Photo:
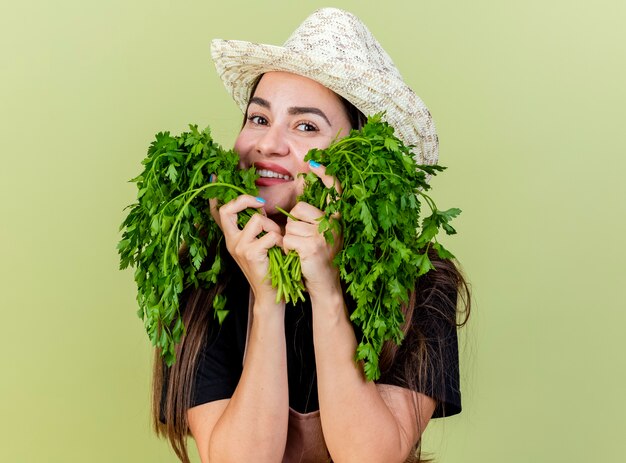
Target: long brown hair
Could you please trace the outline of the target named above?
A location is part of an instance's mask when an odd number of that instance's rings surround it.
[[[431,337],[442,335],[441,330],[446,328],[455,329],[465,324],[470,314],[470,291],[465,279],[453,261],[439,259],[435,253],[431,251],[430,256],[435,269],[419,279],[407,305],[403,309],[405,317],[405,342],[399,347],[388,341],[383,347],[380,359],[381,371],[385,372],[393,365],[396,358],[403,358],[403,363],[398,370],[399,379],[408,389],[420,391],[427,390],[435,392],[440,399],[443,392],[437,389],[446,373],[442,367],[448,363],[441,348],[432,348]],[[157,348],[154,358],[152,397],[152,417],[154,429],[157,435],[168,439],[175,453],[182,462],[189,463],[187,439],[190,433],[187,412],[191,406],[199,354],[207,335],[210,324],[214,322],[212,307],[215,296],[221,293],[228,284],[228,278],[224,277],[215,287],[208,289],[199,288],[185,291],[180,298],[181,313],[186,331],[176,349],[176,361],[170,368],[166,367]],[[366,117],[348,101],[338,96],[354,129],[358,129],[365,123]],[[211,252],[220,254],[228,265],[236,265],[222,246],[214,245]],[[408,461],[422,463],[419,441]],[[438,371],[439,377],[427,377],[427,371]],[[249,92],[252,97],[261,76],[260,75]],[[414,412],[419,421],[419,410],[416,405]],[[186,254],[183,250],[179,258],[186,259]],[[421,323],[413,323],[417,316]],[[432,320],[440,320],[436,325]]]
[[[446,416],[449,412],[445,409],[446,395],[445,385],[448,372],[446,366],[459,360],[447,356],[453,355],[445,345],[451,338],[451,333],[466,324],[471,310],[471,294],[469,284],[455,261],[440,259],[432,248],[428,253],[434,269],[417,279],[415,290],[410,294],[409,301],[403,308],[405,322],[403,326],[404,340],[400,346],[390,341],[384,343],[380,358],[380,367],[383,375],[392,368],[397,359],[402,359],[400,365],[393,369],[394,373],[393,382],[413,391],[427,391],[439,400],[437,406],[440,416]],[[412,463],[429,462],[431,459],[421,459],[421,439],[416,442],[412,453],[406,461]],[[420,421],[421,412],[418,401],[414,406],[414,417],[419,428],[423,427]]]
[[[196,289],[191,288],[184,290],[179,299],[185,332],[175,350],[176,361],[171,367],[167,367],[161,356],[160,348],[155,349],[153,367],[152,396],[152,414],[153,428],[158,436],[167,438],[176,454],[182,462],[189,463],[186,437],[190,434],[187,411],[191,406],[198,358],[209,328],[213,322],[214,314],[212,310],[214,297],[223,292],[230,280],[228,269],[235,264],[223,245],[223,239],[218,244],[213,243],[209,248],[209,257],[219,253],[226,270],[216,285],[207,289],[200,287]],[[179,253],[179,260],[184,261],[189,259],[189,252],[184,246]],[[204,264],[200,270],[208,270]]]

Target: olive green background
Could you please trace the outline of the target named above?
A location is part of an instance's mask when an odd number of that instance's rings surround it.
[[[355,13],[370,27],[411,85],[432,110],[440,136],[440,162],[449,169],[433,181],[433,195],[441,207],[459,206],[464,212],[456,222],[459,235],[445,241],[462,263],[474,290],[473,314],[461,338],[464,411],[459,416],[430,423],[424,445],[443,462],[622,462],[626,451],[625,346],[626,306],[624,302],[626,214],[624,127],[626,111],[626,5],[622,0],[571,1],[360,1],[334,2]],[[327,2],[233,2],[144,0],[10,1],[0,6],[0,266],[1,297],[0,462],[175,462],[174,454],[150,432],[149,417],[150,347],[137,315],[132,271],[119,272],[116,248],[124,207],[134,201],[134,186],[126,181],[138,173],[147,147],[157,130],[181,131],[191,122],[211,126],[216,139],[230,147],[241,118],[217,77],[209,56],[209,41],[216,36],[281,44],[307,15]]]

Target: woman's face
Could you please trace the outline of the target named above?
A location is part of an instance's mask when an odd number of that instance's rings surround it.
[[[304,77],[284,72],[270,72],[263,75],[249,103],[246,116],[246,122],[235,143],[235,151],[240,155],[240,167],[247,168],[254,166],[261,177],[257,182],[259,189],[259,196],[266,200],[265,209],[268,215],[276,213],[275,206],[279,206],[288,211],[295,205],[297,196],[302,193],[303,181],[297,174],[309,172],[309,165],[302,160],[311,148],[326,148],[335,138],[346,136],[351,128],[343,105],[337,95],[319,83]]]

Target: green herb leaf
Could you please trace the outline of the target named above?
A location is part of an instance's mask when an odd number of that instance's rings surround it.
[[[139,304],[138,316],[142,318],[152,344],[159,348],[166,362],[170,365],[175,359],[175,347],[184,332],[178,297],[183,290],[191,286],[215,284],[222,267],[219,252],[208,262],[208,246],[222,234],[208,212],[208,198],[217,197],[222,204],[242,193],[256,194],[254,169],[243,171],[238,169],[239,158],[235,152],[224,150],[212,140],[209,129],[201,131],[194,125],[189,125],[189,131],[173,137],[167,132],[158,133],[148,149],[148,155],[142,162],[144,171],[131,181],[138,185],[137,203],[129,206],[130,212],[121,226],[122,238],[118,245],[120,268],[135,267],[135,279],[138,289],[137,300]],[[216,319],[221,322],[228,313],[223,296],[219,295],[214,302]],[[228,180],[215,185],[207,182],[211,173]],[[183,256],[178,256],[182,248],[188,252]]]
[[[433,248],[443,260],[454,256],[435,239],[441,229],[450,235],[457,232],[449,223],[462,212],[455,207],[441,212],[426,192],[431,188],[425,180],[445,168],[435,165],[417,165],[410,150],[394,134],[393,128],[383,121],[381,114],[370,117],[363,128],[336,142],[325,150],[313,149],[306,155],[305,161],[312,159],[325,165],[327,174],[336,176],[341,183],[342,195],[334,187],[329,189],[312,173],[304,174],[305,190],[299,199],[324,210],[324,215],[319,221],[319,230],[331,244],[334,234],[342,229],[343,245],[334,262],[356,305],[350,317],[363,334],[354,358],[362,362],[367,379],[374,380],[380,377],[378,358],[385,342],[402,342],[402,307],[415,287],[416,279],[434,268],[428,256],[428,249]],[[257,195],[255,181],[258,177],[254,169],[239,170],[237,153],[223,149],[213,141],[208,128],[202,131],[190,124],[189,131],[173,137],[169,132],[159,132],[148,149],[148,155],[142,162],[143,172],[130,181],[137,184],[137,202],[128,207],[129,213],[120,227],[123,236],[117,247],[120,258],[120,268],[134,267],[137,287],[138,314],[153,345],[159,348],[168,366],[175,362],[175,347],[185,330],[179,308],[179,295],[185,288],[216,285],[223,269],[221,251],[222,234],[208,211],[208,198],[217,198],[221,205],[243,193]],[[300,260],[294,252],[284,255],[281,249],[272,247],[269,251],[269,274],[278,299],[293,302],[304,299]],[[214,315],[220,325],[228,314],[225,297],[219,293],[213,300]],[[243,227],[256,211],[250,208],[239,215],[239,225]],[[421,218],[422,203],[426,203],[432,213]],[[207,246],[217,244],[217,251],[210,253]],[[216,181],[209,183],[210,174],[216,175]]]
[[[385,342],[389,341],[398,343],[402,341],[401,325],[404,321],[402,307],[408,300],[418,278],[434,268],[427,252],[431,246],[442,259],[454,257],[435,239],[442,228],[449,234],[455,233],[449,222],[461,212],[458,208],[438,211],[433,200],[425,193],[430,187],[426,181],[427,177],[442,171],[444,167],[433,165],[417,166],[410,150],[394,134],[393,128],[382,120],[382,114],[369,117],[367,124],[359,131],[354,131],[324,150],[311,150],[305,158],[325,165],[327,174],[335,175],[341,183],[342,195],[331,192],[312,174],[305,175],[305,190],[300,199],[323,209],[326,214],[320,222],[320,231],[327,235],[329,221],[332,215],[338,212],[342,218],[343,232],[343,248],[334,260],[349,293],[357,303],[350,317],[363,334],[355,356],[356,361],[362,361],[366,379],[373,380],[380,378],[378,357]],[[431,215],[421,219],[422,201],[431,209]]]

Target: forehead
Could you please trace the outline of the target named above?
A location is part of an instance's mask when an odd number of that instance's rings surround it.
[[[342,110],[342,105],[340,99],[335,93],[321,84],[313,80],[303,76],[285,72],[273,71],[264,74],[260,80],[254,92],[253,96],[257,96],[277,104],[281,103],[287,106],[295,105],[300,106],[304,105],[311,106],[325,106],[329,109],[335,109]]]

